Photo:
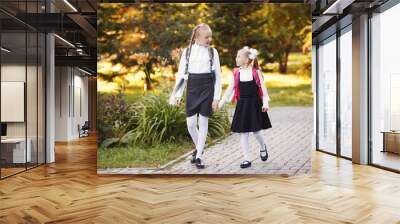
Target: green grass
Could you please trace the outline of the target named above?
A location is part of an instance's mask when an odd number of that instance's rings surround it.
[[[189,151],[194,147],[192,143],[188,142],[178,142],[174,143],[168,143],[150,146],[142,145],[135,145],[123,147],[107,148],[98,148],[97,168],[117,168],[134,167],[138,167],[142,168],[149,167],[155,168],[165,164],[170,161]]]
[[[311,90],[311,85],[309,84],[305,84],[303,85],[287,87],[269,87],[268,89],[271,100],[269,104],[270,104],[271,107],[288,106],[312,106],[313,104],[313,96]]]

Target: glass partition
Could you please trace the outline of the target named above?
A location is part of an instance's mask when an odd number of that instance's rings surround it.
[[[341,32],[340,41],[340,101],[340,141],[341,145],[340,150],[342,156],[350,158],[352,157],[352,37],[351,24]]]
[[[396,28],[400,19],[400,6],[399,4],[381,13],[373,15],[371,19],[371,41],[371,93],[370,110],[372,148],[371,161],[373,164],[396,170],[400,170],[400,78],[400,66],[398,54],[400,50],[400,46],[398,42],[400,38],[400,31]]]
[[[39,31],[18,19],[24,17],[27,13],[36,13],[43,12],[44,1],[0,1],[0,7],[10,13],[0,12],[0,45],[1,49],[0,66],[0,88],[1,92],[0,103],[1,138],[0,151],[0,178],[4,178],[36,166],[45,163],[45,62],[46,55],[45,50],[45,35]]]
[[[318,109],[318,147],[320,150],[332,153],[336,153],[336,83],[336,36],[334,35],[319,45],[317,56],[318,60]]]
[[[27,56],[26,47],[26,32],[2,32],[1,37],[1,87],[1,124],[2,128],[1,147],[2,171],[1,169],[2,178],[22,171],[26,170],[26,162],[31,162],[31,152],[27,143],[26,109],[26,79],[27,71],[26,60]]]

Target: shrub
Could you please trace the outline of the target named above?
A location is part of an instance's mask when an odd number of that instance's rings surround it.
[[[101,147],[105,148],[130,144],[142,144],[149,145],[174,142],[186,141],[191,138],[187,130],[186,123],[186,114],[184,106],[178,107],[172,106],[168,104],[168,96],[161,92],[157,94],[152,93],[142,95],[139,97],[135,96],[135,101],[128,104],[125,99],[131,99],[131,96],[126,97],[121,93],[115,95],[99,94],[98,120],[99,142],[101,142]],[[209,121],[208,137],[216,138],[224,135],[230,131],[229,114],[224,110],[213,114]]]
[[[185,111],[180,107],[170,106],[168,103],[167,98],[164,94],[156,95],[150,94],[143,97],[143,99],[136,105],[139,112],[138,121],[138,125],[132,133],[131,137],[134,142],[138,142],[146,144],[151,144],[165,142],[176,141],[188,137],[186,126],[186,118]]]
[[[124,99],[124,95],[121,91],[117,94],[98,93],[97,112],[98,143],[106,141],[105,142],[106,145],[110,145],[116,143],[117,139],[121,139],[128,131],[134,129],[138,124],[138,112],[133,105],[128,105]]]

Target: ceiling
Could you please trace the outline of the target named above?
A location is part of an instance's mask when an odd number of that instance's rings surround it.
[[[334,26],[341,28],[351,23],[353,17],[357,16],[368,11],[373,10],[389,0],[310,0],[312,14],[312,18],[313,26],[312,24],[313,41],[314,43],[318,42],[321,37],[324,38],[324,36],[329,36],[329,32],[335,32],[336,30]]]
[[[0,0],[0,16],[1,28],[4,38],[8,38],[8,47],[14,48],[13,54],[25,54],[22,50],[26,44],[19,39],[25,35],[18,35],[18,33],[25,32],[40,32],[38,33],[48,32],[55,33],[55,44],[56,66],[77,66],[96,75],[96,67],[97,59],[96,55],[97,15],[97,0],[39,0],[35,1],[15,0]],[[27,50],[29,55],[31,45],[28,44]]]

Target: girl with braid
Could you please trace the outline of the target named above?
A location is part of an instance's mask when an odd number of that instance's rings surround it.
[[[189,46],[183,50],[179,65],[178,72],[174,89],[169,99],[169,103],[173,105],[180,106],[183,93],[187,84],[186,99],[186,106],[187,128],[196,148],[192,156],[191,163],[196,165],[199,169],[205,168],[202,157],[208,130],[208,120],[212,113],[217,111],[221,92],[221,72],[218,51],[210,46],[212,38],[212,32],[210,28],[207,24],[198,24],[192,31],[192,35],[190,41]]]
[[[240,166],[242,168],[247,168],[251,166],[251,161],[249,155],[249,146],[248,141],[249,133],[252,132],[260,146],[260,157],[262,161],[266,161],[268,158],[267,146],[261,134],[261,129],[268,129],[272,127],[267,111],[269,110],[269,100],[270,100],[267,89],[263,81],[263,76],[260,70],[257,59],[257,50],[246,46],[239,50],[236,57],[236,63],[238,67],[234,69],[233,76],[227,89],[218,106],[220,108],[222,108],[225,102],[230,100],[237,103],[233,118],[231,128],[232,132],[240,133],[242,151],[244,159]]]

